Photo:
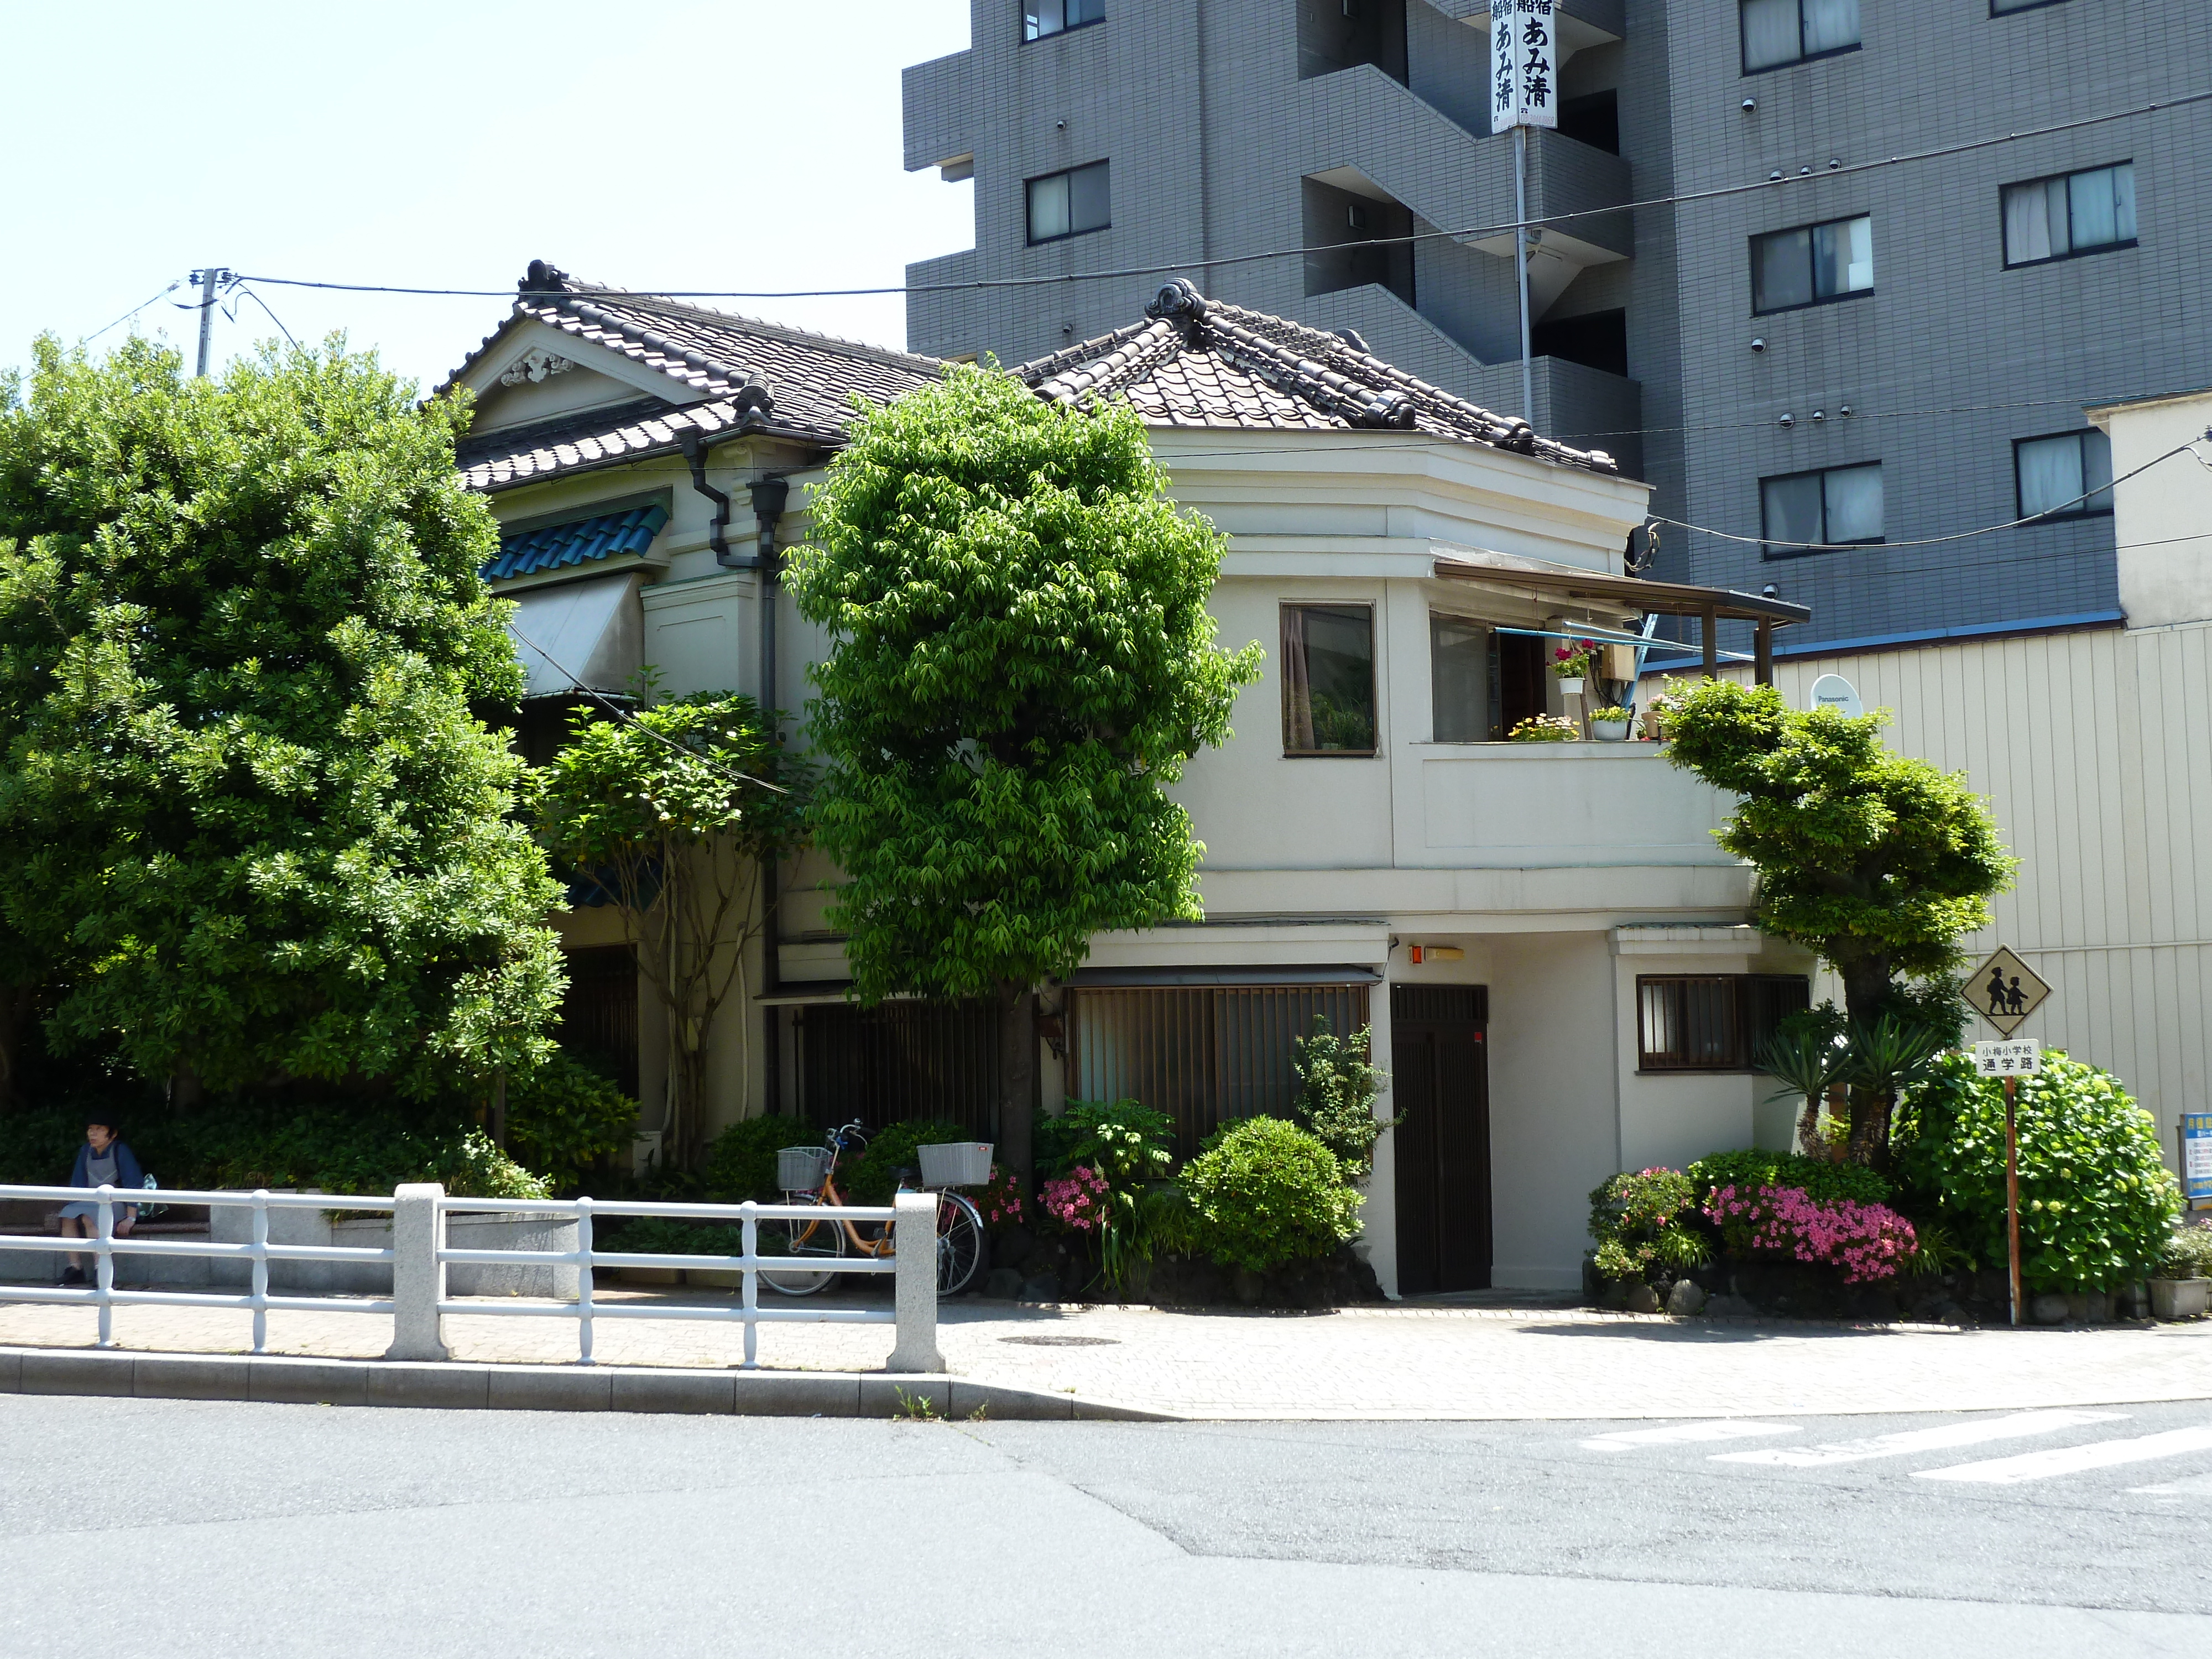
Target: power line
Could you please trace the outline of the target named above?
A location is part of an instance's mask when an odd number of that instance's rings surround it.
[[[729,290],[646,290],[580,287],[565,289],[566,297],[637,304],[655,300],[775,300],[860,297],[1066,286],[1079,283],[1157,276],[1339,252],[1346,248],[1405,246],[1437,240],[1462,241],[1651,208],[1706,202],[1825,179],[1843,178],[2060,133],[2212,100],[2212,88],[2063,122],[1985,137],[1810,173],[1778,173],[1765,179],[1670,194],[1559,214],[1341,243],[1306,246],[1040,276],[895,284],[830,289]],[[517,290],[335,282],[255,275],[246,280],[295,288],[416,296],[517,298]]]
[[[185,279],[180,278],[172,282],[152,295],[99,330],[81,337],[78,343],[83,345],[99,338],[122,323],[133,319],[142,312],[184,284]]]

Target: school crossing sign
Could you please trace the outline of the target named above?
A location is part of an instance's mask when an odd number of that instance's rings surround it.
[[[1972,970],[1961,987],[1961,996],[1985,1019],[2008,1037],[2051,994],[2051,987],[2034,974],[2008,947],[2000,947]]]

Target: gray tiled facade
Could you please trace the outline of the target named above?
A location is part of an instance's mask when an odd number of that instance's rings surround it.
[[[1860,48],[1761,73],[1743,73],[1736,0],[1565,0],[1561,101],[1613,100],[1620,153],[1558,132],[1531,135],[1531,216],[1574,215],[1547,233],[1571,264],[1538,321],[1556,353],[1536,359],[1534,426],[1570,445],[1607,450],[1656,486],[1653,512],[1756,539],[1761,477],[1875,459],[1883,464],[1886,545],[1779,560],[1749,544],[1663,530],[1658,574],[1753,591],[1770,582],[1815,614],[1796,645],[2035,625],[2117,613],[2111,517],[2057,520],[1939,546],[1897,546],[2014,517],[2014,440],[2084,428],[2083,404],[2212,384],[2212,103],[2157,111],[1892,167],[1827,175],[1887,157],[2104,115],[2212,88],[2212,5],[2066,0],[1995,15],[1990,0],[1861,0]],[[1319,255],[1243,258],[1348,237],[1493,228],[1513,218],[1511,137],[1486,131],[1486,6],[1479,0],[1107,0],[1103,21],[1024,42],[1021,0],[972,0],[970,50],[907,71],[906,165],[975,177],[975,247],[908,268],[915,285],[1121,270],[1131,274],[1042,287],[918,292],[908,298],[908,347],[926,355],[1030,360],[1123,324],[1173,274],[1237,305],[1360,336],[1380,357],[1493,410],[1522,413],[1510,232]],[[2127,160],[2136,167],[2136,245],[2011,270],[2003,266],[1999,191],[2005,184]],[[1752,313],[1750,239],[1759,233],[1866,213],[1874,218],[1873,293],[1766,317]],[[1110,228],[1027,246],[1024,180],[1101,159],[1112,162]],[[1618,204],[1750,185],[1749,191],[1609,213]],[[1607,328],[1626,337],[1625,376],[1602,366]]]

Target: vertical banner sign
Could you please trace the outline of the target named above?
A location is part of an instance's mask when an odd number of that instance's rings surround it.
[[[1500,132],[1521,125],[1556,129],[1556,0],[1492,0],[1492,132]]]
[[[2181,1121],[2182,1159],[2185,1195],[2191,1210],[2201,1205],[2212,1208],[2212,1113],[2197,1114],[2185,1114]]]

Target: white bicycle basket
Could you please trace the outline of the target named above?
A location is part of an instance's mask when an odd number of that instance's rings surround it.
[[[818,1146],[787,1147],[777,1153],[777,1184],[785,1193],[818,1190],[829,1171],[833,1154],[829,1147]]]

